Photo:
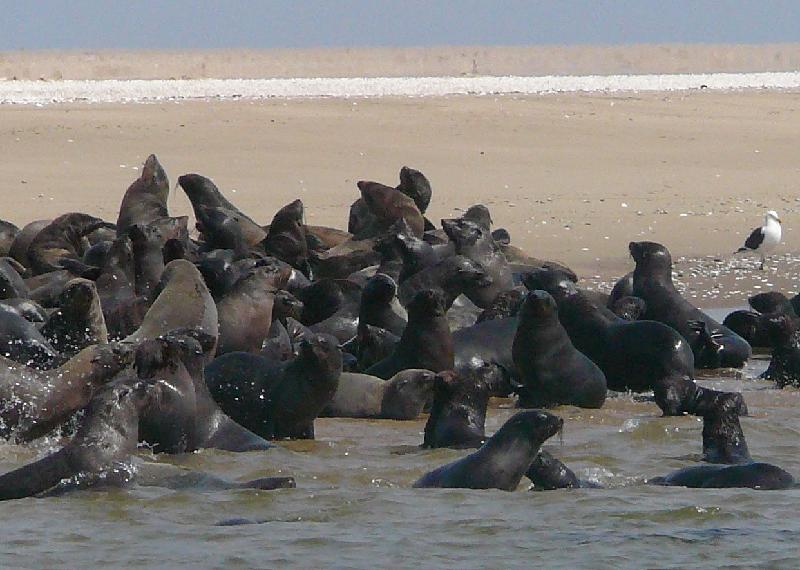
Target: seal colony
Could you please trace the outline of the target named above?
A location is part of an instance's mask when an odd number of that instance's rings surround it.
[[[630,242],[635,271],[621,278],[610,295],[582,289],[576,273],[556,262],[539,260],[516,248],[485,206],[473,205],[460,217],[434,223],[424,216],[434,192],[423,172],[403,166],[396,186],[361,180],[347,221],[348,231],[305,224],[305,205],[297,199],[273,212],[241,212],[210,179],[198,174],[182,174],[177,182],[193,204],[197,235],[190,231],[187,217],[170,217],[167,205],[170,188],[167,173],[153,154],[122,197],[116,224],[78,211],[19,227],[3,221],[0,267],[0,436],[21,444],[58,431],[68,434],[67,444],[47,456],[0,476],[0,500],[136,484],[144,454],[181,454],[205,448],[269,454],[284,439],[314,439],[316,417],[378,418],[406,422],[429,412],[420,448],[477,449],[420,477],[413,487],[516,490],[526,476],[537,490],[588,486],[541,444],[563,429],[565,420],[544,409],[566,405],[602,408],[610,391],[651,394],[664,416],[691,414],[703,421],[701,465],[691,465],[648,482],[663,486],[783,489],[794,486],[793,476],[777,466],[752,459],[738,418],[749,413],[742,394],[706,389],[695,382],[695,368],[741,368],[753,354],[751,344],[773,348],[774,361],[765,375],[780,386],[800,384],[796,303],[778,293],[750,299],[755,312],[741,311],[718,323],[682,297],[671,282],[672,258],[664,244]],[[163,479],[164,486],[272,489],[295,487],[291,476],[230,483],[197,473]],[[521,410],[490,436],[484,431],[489,397],[513,397]]]

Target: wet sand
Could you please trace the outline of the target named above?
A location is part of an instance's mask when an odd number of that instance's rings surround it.
[[[277,208],[299,196],[305,201],[309,223],[346,227],[348,205],[357,197],[356,180],[369,179],[395,184],[400,166],[409,165],[427,173],[435,192],[429,215],[435,221],[481,201],[490,207],[496,226],[509,229],[513,243],[533,255],[566,262],[591,282],[606,282],[631,269],[626,243],[645,239],[666,243],[676,259],[687,256],[686,271],[699,266],[707,279],[722,282],[723,291],[752,291],[754,284],[791,289],[795,270],[793,232],[798,220],[800,167],[796,151],[800,120],[800,93],[765,91],[729,92],[692,91],[666,94],[616,95],[567,94],[529,97],[470,97],[229,101],[99,105],[5,106],[1,108],[0,213],[17,224],[78,209],[114,220],[122,195],[148,153],[156,152],[174,182],[180,174],[196,171],[212,178],[231,199],[256,220],[267,224]],[[778,209],[784,222],[784,258],[765,273],[756,272],[752,259],[730,257],[767,209]],[[169,200],[174,215],[191,213],[188,201],[178,188]],[[738,305],[744,298],[713,296],[705,304]]]

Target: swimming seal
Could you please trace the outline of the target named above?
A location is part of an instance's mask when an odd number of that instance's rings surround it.
[[[562,429],[563,422],[561,418],[540,410],[529,410],[517,414],[511,418],[477,451],[465,457],[427,473],[414,483],[414,488],[446,488],[497,489],[509,491],[515,490],[538,453],[543,442]]]
[[[705,344],[699,340],[699,333],[691,328],[689,321],[704,320],[713,338],[722,346],[719,352],[720,366],[725,367],[741,368],[751,355],[752,350],[749,344],[737,334],[715,321],[685,300],[675,288],[672,279],[672,261],[669,251],[663,245],[652,242],[630,242],[629,250],[636,264],[633,277],[633,294],[646,302],[646,310],[642,318],[664,323],[672,327],[688,340],[695,354],[695,365],[701,368],[713,366],[717,363],[702,359]]]
[[[117,383],[107,386],[93,397],[89,404],[85,415],[73,440],[60,450],[37,461],[0,476],[0,500],[16,499],[36,495],[49,490],[65,480],[83,481],[84,486],[95,484],[123,484],[132,478],[131,470],[126,464],[137,448],[139,414],[160,397],[161,384],[148,384],[144,382],[129,383]]]
[[[673,472],[663,477],[658,477],[648,480],[650,484],[666,486],[678,486],[692,488],[749,488],[763,490],[778,490],[792,488],[795,484],[794,477],[778,466],[760,462],[754,462],[742,465],[706,465],[686,467]]]
[[[767,369],[760,377],[764,379],[774,381],[779,389],[788,386],[800,387],[800,343],[796,335],[797,329],[795,324],[787,315],[778,314],[768,316],[767,325],[767,332],[772,349],[771,361]]]
[[[516,389],[521,407],[537,408],[565,404],[588,408],[600,408],[605,401],[607,389],[605,375],[589,358],[575,348],[558,318],[558,310],[555,300],[545,291],[538,290],[528,293],[519,315],[519,322],[513,343],[512,354],[519,376],[521,386]]]
[[[453,340],[447,321],[444,296],[441,292],[426,290],[418,293],[408,306],[409,321],[392,355],[370,367],[364,372],[386,379],[390,378],[400,371],[409,368],[420,368],[437,372],[454,369]]]
[[[70,416],[88,404],[95,392],[132,363],[132,351],[125,346],[104,344],[87,347],[58,368],[44,371],[22,365],[0,356],[0,416],[1,422],[0,436],[8,438],[13,436],[17,441],[27,441],[40,437],[67,420]]]

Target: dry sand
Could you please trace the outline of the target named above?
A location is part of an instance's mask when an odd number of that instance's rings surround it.
[[[19,224],[79,209],[114,220],[123,193],[148,153],[156,152],[174,182],[181,173],[198,172],[211,177],[232,200],[255,219],[267,223],[277,208],[299,196],[305,201],[309,223],[346,227],[348,206],[357,195],[356,180],[371,179],[394,184],[401,165],[417,167],[428,175],[435,191],[429,217],[439,219],[480,201],[491,208],[496,225],[509,229],[514,243],[536,256],[563,260],[592,281],[607,281],[630,269],[626,243],[643,238],[666,243],[676,257],[716,256],[723,261],[702,260],[703,291],[723,280],[722,293],[703,297],[707,304],[738,304],[755,287],[792,289],[799,272],[794,256],[800,192],[800,93],[770,91],[727,93],[700,91],[636,96],[572,95],[343,100],[339,99],[199,102],[116,105],[71,104],[40,107],[0,106],[0,216]],[[748,260],[730,262],[730,255],[769,207],[780,211],[785,224],[784,258],[766,273],[756,272]],[[169,199],[174,214],[189,214],[189,203],[178,188]],[[701,266],[693,260],[684,263],[686,271]],[[696,288],[699,277],[686,273],[686,278]]]
[[[0,78],[34,79],[135,79],[321,77],[404,77],[490,75],[577,75],[699,73],[722,72],[792,71],[800,69],[800,43],[755,45],[667,44],[605,46],[446,46],[422,48],[279,49],[263,50],[125,51],[121,50],[41,51],[0,52]]]

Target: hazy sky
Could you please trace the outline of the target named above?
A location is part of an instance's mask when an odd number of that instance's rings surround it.
[[[756,43],[800,41],[800,0],[365,0],[103,0],[0,0],[0,50],[63,48],[173,48],[363,46],[493,45],[655,43],[659,42]]]

